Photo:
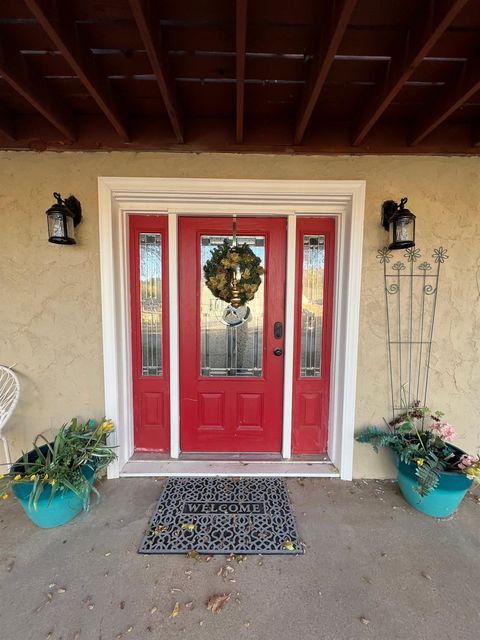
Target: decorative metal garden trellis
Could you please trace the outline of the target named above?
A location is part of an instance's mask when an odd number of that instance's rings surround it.
[[[420,250],[414,247],[406,249],[404,255],[405,261],[397,261],[390,265],[393,255],[387,247],[378,251],[377,258],[384,267],[384,283],[386,307],[388,354],[392,409],[394,417],[417,401],[426,406],[432,344],[440,270],[441,266],[448,257],[447,250],[442,247],[435,249],[432,255],[436,267],[427,261],[420,262],[421,256]]]

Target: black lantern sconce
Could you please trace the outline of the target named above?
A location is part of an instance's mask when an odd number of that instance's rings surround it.
[[[382,208],[382,224],[387,231],[390,229],[390,235],[391,241],[388,248],[391,250],[404,249],[415,246],[415,224],[416,216],[409,210],[404,207],[409,198],[405,197],[400,200],[400,204],[390,200],[383,203]]]
[[[57,244],[62,244],[71,245],[76,244],[74,233],[74,229],[80,222],[82,218],[81,205],[79,201],[72,195],[64,200],[58,192],[52,194],[56,198],[57,202],[50,207],[46,212],[48,224],[49,242]]]

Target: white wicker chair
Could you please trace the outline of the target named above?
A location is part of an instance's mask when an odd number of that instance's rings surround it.
[[[3,442],[6,461],[10,468],[11,462],[11,457],[8,442],[3,433],[5,427],[17,404],[20,392],[20,384],[17,376],[11,368],[0,365],[0,438]]]

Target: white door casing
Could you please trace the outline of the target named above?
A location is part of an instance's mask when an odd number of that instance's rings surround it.
[[[358,336],[365,186],[365,181],[333,180],[242,180],[99,177],[99,221],[105,402],[105,415],[113,420],[117,428],[110,442],[118,446],[118,460],[108,468],[108,477],[116,478],[133,453],[133,425],[129,291],[128,236],[127,215],[133,213],[168,215],[170,324],[171,416],[171,458],[179,456],[179,410],[177,219],[178,215],[271,215],[288,217],[286,307],[293,308],[295,279],[295,223],[297,215],[336,217],[336,239],[331,398],[328,443],[328,457],[338,469],[342,479],[348,480],[352,478]],[[284,420],[282,456],[288,461],[291,454],[291,410],[293,375],[293,322],[287,313],[285,327]]]

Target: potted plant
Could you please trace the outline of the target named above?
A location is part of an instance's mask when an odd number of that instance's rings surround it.
[[[53,442],[49,442],[41,435],[37,436],[33,444],[33,449],[17,460],[6,474],[0,476],[0,493],[3,500],[7,500],[11,492],[15,495],[31,520],[39,527],[48,528],[59,526],[71,520],[82,510],[88,510],[90,505],[90,494],[92,490],[98,497],[98,492],[93,486],[94,479],[106,466],[116,458],[115,452],[106,443],[106,434],[113,430],[112,421],[104,420],[100,423],[90,420],[83,424],[72,418],[71,423],[62,425]],[[46,440],[40,447],[37,443],[40,439]]]
[[[357,441],[371,444],[376,452],[382,447],[388,447],[393,451],[397,466],[397,478],[402,493],[409,504],[419,511],[432,517],[443,518],[450,516],[458,507],[474,480],[480,483],[480,461],[479,456],[470,455],[450,443],[457,436],[454,427],[444,420],[443,412],[434,412],[417,402],[388,423],[386,431],[374,426],[370,426],[356,436]]]

